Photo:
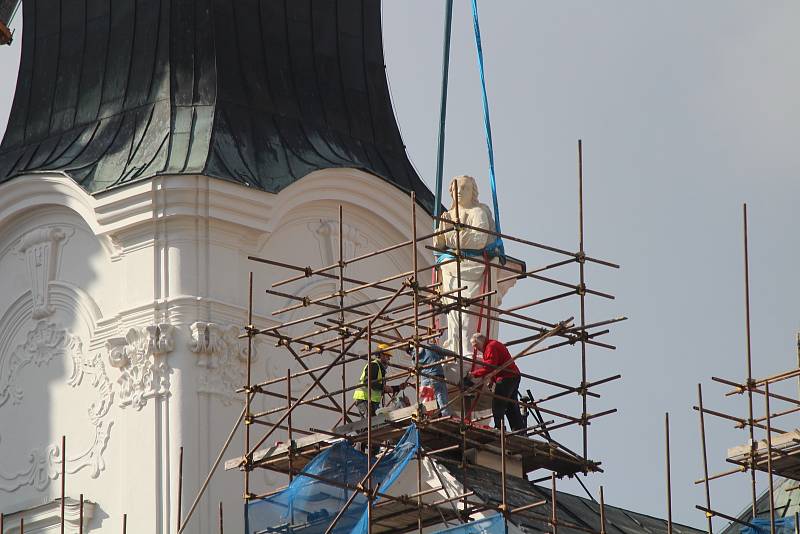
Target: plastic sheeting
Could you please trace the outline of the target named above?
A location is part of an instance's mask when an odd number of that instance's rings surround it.
[[[769,519],[755,519],[750,521],[756,528],[744,526],[740,529],[740,533],[745,534],[771,534]],[[775,520],[775,534],[795,534],[794,522],[794,518],[783,518]]]
[[[246,534],[284,533],[289,534],[323,534],[354,492],[342,486],[355,487],[368,472],[366,455],[358,451],[349,443],[344,441],[336,444],[313,459],[284,491],[271,497],[249,503],[246,508]],[[385,455],[372,473],[372,486],[378,485],[380,491],[385,493],[397,479],[418,450],[419,440],[417,428],[411,425],[393,451]],[[362,534],[367,532],[367,498],[359,493],[336,524],[332,534]],[[323,478],[334,483],[326,482],[308,475]]]
[[[469,522],[465,524],[437,531],[436,534],[506,534],[507,532],[505,520],[502,515],[495,515],[490,517]]]

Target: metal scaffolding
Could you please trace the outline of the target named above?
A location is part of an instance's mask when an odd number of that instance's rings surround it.
[[[572,251],[466,224],[461,217],[457,190],[454,195],[454,217],[434,219],[436,230],[419,236],[416,198],[410,194],[408,240],[352,257],[344,255],[344,208],[338,209],[338,250],[335,262],[319,267],[293,264],[268,258],[250,257],[253,262],[294,273],[262,289],[268,294],[294,303],[271,311],[277,319],[293,311],[303,316],[264,327],[254,324],[254,276],[250,272],[248,321],[241,339],[247,339],[247,371],[241,420],[245,425],[242,455],[226,462],[226,468],[242,470],[245,503],[277,494],[282,488],[262,495],[255,494],[250,474],[259,468],[285,474],[290,482],[315,455],[343,439],[363,445],[368,452],[381,445],[387,453],[412,422],[418,427],[421,446],[417,455],[417,492],[396,497],[378,491],[370,481],[372,471],[382,458],[370,459],[366,479],[342,488],[367,497],[371,532],[386,531],[389,514],[394,529],[417,530],[442,522],[446,515],[466,523],[476,513],[494,510],[507,518],[545,504],[544,500],[511,508],[506,499],[507,461],[512,456],[520,460],[522,472],[517,477],[541,469],[549,473],[535,481],[552,481],[552,514],[540,514],[556,533],[559,525],[570,525],[556,517],[556,478],[600,471],[599,463],[589,458],[588,425],[594,420],[617,411],[613,409],[590,413],[589,398],[599,398],[597,387],[620,378],[618,374],[590,381],[587,348],[616,348],[600,340],[624,316],[588,323],[586,310],[588,297],[614,299],[612,295],[586,286],[586,263],[616,269],[619,265],[585,254],[582,147],[578,144],[578,250]],[[428,374],[417,357],[412,363],[389,362],[387,381],[400,380],[412,385],[416,394],[411,405],[374,416],[368,411],[363,421],[348,401],[348,394],[363,385],[348,382],[348,365],[362,368],[379,342],[390,349],[419,350],[422,344],[438,337],[442,330],[436,318],[455,310],[460,326],[467,316],[477,317],[488,333],[490,323],[512,326],[523,334],[503,342],[515,352],[512,361],[561,348],[580,347],[580,382],[571,384],[524,372],[520,375],[549,393],[520,399],[502,397],[487,388]],[[423,490],[421,467],[424,458],[455,465],[462,470],[465,489],[471,456],[479,452],[498,456],[503,498],[498,506],[475,501],[470,491],[431,503],[421,499],[432,490]],[[500,262],[462,250],[462,234],[466,229],[514,244],[520,249],[555,256],[554,260],[533,268],[518,260]],[[510,402],[533,415],[533,424],[515,432],[485,427],[480,409],[495,397]],[[287,370],[285,376],[262,379],[253,375],[254,347],[257,338],[266,338],[300,370]],[[411,259],[407,268],[379,279],[365,280],[353,273],[353,267],[369,259],[407,249]],[[498,304],[496,284],[512,281],[536,284],[537,293],[552,291],[545,296],[511,308]],[[450,391],[450,405],[457,405],[457,416],[442,416],[435,402],[422,402],[420,378],[444,382]],[[489,379],[510,364],[491,366],[467,351],[458,335],[458,349],[440,363],[455,365],[461,378],[469,366],[484,365],[490,368]],[[577,297],[578,319],[545,320],[534,313],[545,303]],[[489,283],[476,295],[466,295],[461,276],[464,262],[483,264]],[[296,418],[299,406],[330,412],[338,418],[327,428],[309,428]],[[323,280],[335,284],[336,290],[323,295],[307,294],[283,287],[299,281]],[[558,429],[580,428],[580,452],[573,451],[557,439]],[[572,395],[580,397],[580,414],[571,414],[552,408],[552,401]],[[447,291],[441,286],[440,266],[454,263],[457,276],[457,289]],[[577,264],[578,281],[569,283],[550,271]],[[431,238],[448,234],[455,237],[455,249],[447,250],[430,245]],[[277,405],[259,412],[253,409],[256,396],[272,399]],[[431,253],[448,255],[436,265],[422,260]],[[595,531],[572,525],[582,531],[606,532],[602,521]],[[431,283],[422,282],[421,274],[433,272]],[[493,286],[490,273],[498,273]]]
[[[743,416],[707,408],[704,403],[702,383],[697,385],[697,404],[692,408],[699,413],[700,440],[703,470],[703,477],[694,483],[704,487],[705,504],[695,506],[704,513],[707,521],[707,532],[712,533],[712,518],[717,517],[751,528],[756,532],[761,532],[767,527],[754,525],[751,521],[759,515],[757,507],[757,471],[767,474],[767,493],[769,500],[769,527],[772,534],[776,533],[776,525],[774,475],[800,481],[800,430],[784,430],[776,426],[785,416],[800,412],[800,386],[791,394],[780,394],[775,391],[779,388],[790,389],[794,386],[787,381],[800,383],[800,333],[797,340],[798,344],[797,362],[793,369],[761,378],[754,378],[751,346],[749,261],[748,244],[747,207],[745,203],[743,209],[744,288],[746,345],[745,350],[745,379],[740,381],[712,376],[712,381],[730,388],[724,393],[725,397],[746,396],[747,413]],[[738,473],[748,473],[749,491],[751,498],[751,517],[750,521],[724,513],[712,507],[711,488],[710,482],[728,477]],[[732,469],[710,475],[708,465],[706,415],[731,423],[735,429],[743,430],[747,436],[747,444],[728,449],[726,461],[734,465]],[[799,527],[797,514],[795,514],[795,533]],[[775,403],[781,403],[781,409],[775,410]],[[667,452],[667,469],[669,474],[669,456]],[[758,408],[759,401],[763,407],[763,413]],[[671,505],[668,498],[668,510]]]

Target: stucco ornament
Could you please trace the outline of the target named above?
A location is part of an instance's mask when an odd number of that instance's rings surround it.
[[[96,354],[92,357],[85,357],[81,346],[72,351],[73,371],[68,383],[72,387],[79,387],[85,380],[97,393],[97,397],[90,405],[87,411],[89,419],[95,428],[94,440],[86,450],[75,457],[66,459],[69,467],[72,463],[72,468],[68,469],[71,474],[87,467],[92,478],[97,478],[101,471],[105,469],[105,463],[102,456],[108,442],[113,421],[106,417],[110,410],[113,403],[114,394],[111,382],[106,372],[106,368],[101,354]]]
[[[145,406],[149,399],[163,396],[168,393],[170,369],[166,361],[167,354],[174,349],[174,328],[168,323],[143,327],[130,328],[124,338],[112,338],[106,342],[106,347],[109,352],[109,361],[112,366],[120,370],[121,374],[117,381],[118,386],[118,402],[121,407],[133,406],[138,410]]]
[[[16,380],[20,372],[26,367],[32,364],[38,367],[45,366],[58,356],[60,358],[64,357],[69,351],[70,340],[66,331],[58,327],[55,323],[42,320],[37,322],[33,329],[27,335],[25,341],[16,347],[5,361],[0,360],[3,364],[0,379],[0,407],[10,400],[14,406],[22,402],[24,393],[16,384]]]
[[[28,454],[26,466],[15,472],[10,472],[0,467],[0,490],[7,492],[12,492],[24,486],[31,486],[40,491],[44,490],[58,475],[58,463],[60,459],[59,445],[52,444],[42,448],[32,448]]]
[[[196,322],[191,325],[191,340],[189,348],[197,357],[196,364],[202,369],[198,378],[198,392],[215,395],[226,405],[241,401],[241,396],[235,391],[244,385],[246,380],[247,352],[247,339],[239,339],[240,328],[234,325],[226,325],[204,322]],[[255,338],[253,345],[251,364],[258,363],[259,349],[263,342]]]
[[[337,260],[339,252],[339,221],[332,219],[320,219],[307,225],[307,227],[318,244],[321,260],[324,265],[329,265]],[[342,227],[342,251],[344,258],[351,258],[356,256],[370,244],[368,238],[358,227],[344,223]]]
[[[72,362],[72,373],[67,383],[73,388],[78,388],[85,384],[95,390],[96,396],[87,410],[88,420],[93,429],[93,440],[77,454],[67,458],[67,472],[73,474],[88,468],[91,478],[97,478],[106,465],[102,457],[108,442],[113,422],[107,417],[113,401],[113,393],[101,354],[90,357],[85,356],[81,339],[52,322],[38,321],[34,328],[12,354],[10,362],[21,362],[26,356],[29,362],[39,363],[48,362],[57,357],[66,359],[68,355]],[[34,448],[29,452],[26,467],[13,473],[0,468],[0,490],[11,492],[23,486],[29,485],[40,491],[45,489],[51,481],[59,477],[61,457],[60,445],[53,443],[44,447]],[[14,390],[13,397],[22,399],[22,392]]]
[[[105,467],[102,456],[108,442],[113,423],[109,415],[114,393],[101,355],[86,356],[81,338],[62,326],[55,316],[64,300],[55,299],[56,284],[59,274],[61,251],[75,231],[75,227],[65,224],[41,226],[25,233],[15,244],[12,249],[24,262],[30,285],[30,300],[7,312],[1,336],[6,340],[17,339],[17,333],[28,327],[15,348],[3,350],[11,341],[0,341],[0,407],[8,408],[23,401],[24,392],[19,384],[20,373],[27,367],[45,367],[54,362],[72,362],[72,371],[66,385],[74,389],[93,389],[86,415],[92,430],[88,432],[82,431],[79,435],[91,437],[88,444],[71,448],[76,452],[65,459],[68,474],[88,469],[90,477],[96,478]],[[30,486],[42,492],[59,474],[63,451],[58,442],[42,446],[29,448],[26,461],[17,462],[13,469],[0,468],[0,491],[12,492],[24,486]],[[0,454],[0,462],[9,461],[7,454]],[[72,303],[77,302],[73,293],[67,293]],[[71,307],[68,312],[72,318],[75,312]]]
[[[61,446],[55,442],[44,447],[31,449],[28,455],[26,467],[16,472],[8,472],[0,466],[0,491],[12,492],[24,486],[31,486],[40,491],[46,489],[50,482],[60,477],[61,461]],[[90,478],[97,478],[105,468],[105,462],[102,456],[104,452],[108,442],[113,421],[98,420],[96,425],[92,442],[80,453],[72,457],[67,457],[67,474],[74,474],[84,469],[89,469]]]
[[[486,245],[493,239],[492,235],[466,228],[461,230],[458,243],[455,231],[434,237],[434,247],[454,251],[459,247],[462,252],[480,261],[465,260],[461,262],[461,286],[466,288],[460,293],[464,299],[480,295],[486,267],[483,263],[482,252]],[[459,222],[467,225],[494,231],[494,222],[490,208],[479,201],[476,180],[470,176],[456,176],[451,181],[449,188],[452,201],[451,209],[442,214],[442,219],[456,221],[455,197],[457,189],[458,194]],[[461,329],[459,331],[459,314],[457,310],[452,310],[447,315],[447,334],[442,347],[455,352],[459,351],[459,333],[461,337],[464,354],[471,352],[469,338],[477,329],[477,316],[471,313],[462,313]],[[443,293],[454,292],[458,287],[457,267],[455,261],[440,266]],[[441,221],[437,230],[452,228],[447,222]],[[445,297],[442,303],[447,304],[454,301]],[[478,311],[478,306],[472,306],[467,310]]]
[[[28,279],[30,283],[31,305],[30,317],[38,321],[32,330],[27,333],[26,341],[9,353],[0,354],[0,408],[11,399],[13,405],[19,404],[23,397],[23,391],[14,384],[23,369],[32,364],[38,367],[46,366],[57,356],[65,356],[67,348],[65,341],[67,332],[55,323],[43,320],[55,314],[55,307],[50,304],[50,284],[57,278],[60,258],[60,252],[67,239],[74,234],[74,227],[67,225],[46,225],[31,230],[21,236],[12,249],[25,263]],[[9,323],[5,323],[2,328],[9,328]],[[20,321],[20,326],[28,321]]]
[[[73,387],[79,387],[87,376],[88,382],[98,393],[98,397],[90,406],[88,412],[90,419],[93,423],[98,423],[109,411],[113,402],[114,395],[110,379],[107,375],[104,362],[101,355],[97,354],[89,359],[83,356],[83,350],[72,352],[73,369],[68,384]]]
[[[25,261],[31,285],[33,304],[32,319],[41,319],[51,315],[56,311],[50,303],[49,283],[56,278],[59,265],[60,251],[65,242],[74,232],[74,228],[67,226],[45,226],[33,230],[24,235],[16,246],[16,251]]]

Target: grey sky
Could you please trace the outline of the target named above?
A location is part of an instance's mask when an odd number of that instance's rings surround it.
[[[502,222],[506,231],[550,243],[576,247],[576,139],[583,138],[585,156],[587,251],[622,263],[621,271],[590,270],[589,284],[618,294],[615,303],[591,302],[590,320],[624,313],[632,318],[613,332],[617,353],[590,352],[590,376],[595,379],[621,372],[623,380],[603,387],[604,399],[591,405],[596,410],[617,406],[621,411],[590,426],[590,454],[603,460],[606,473],[586,480],[591,489],[604,483],[609,502],[663,517],[665,513],[663,437],[663,412],[672,412],[674,515],[677,520],[701,526],[705,519],[693,506],[703,502],[702,489],[691,482],[702,473],[695,399],[697,381],[704,381],[706,404],[736,412],[741,406],[710,383],[709,376],[744,377],[741,202],[748,201],[750,214],[753,346],[757,376],[792,365],[798,319],[797,248],[798,152],[793,146],[800,134],[800,77],[800,35],[796,30],[800,9],[796,2],[692,1],[649,2],[631,1],[575,2],[482,1],[480,7],[493,125]],[[411,157],[429,184],[434,177],[443,9],[440,1],[384,1],[385,47],[395,107]],[[446,175],[473,173],[481,177],[484,199],[489,199],[477,72],[468,1],[459,0],[455,10]],[[750,486],[744,474],[712,486],[713,506],[733,515],[747,504]],[[725,448],[745,441],[725,423],[708,420],[710,471],[723,472]],[[576,377],[575,357],[552,354],[526,364],[531,371]],[[532,295],[515,295],[522,302]]]
[[[674,519],[699,526],[705,519],[693,506],[703,502],[702,488],[691,483],[701,472],[697,414],[691,410],[699,380],[704,383],[707,405],[734,411],[742,407],[710,382],[710,375],[741,379],[744,374],[741,202],[749,203],[754,374],[765,375],[794,364],[794,336],[798,326],[797,241],[800,155],[793,145],[800,136],[800,32],[800,5],[791,1],[675,0],[660,3],[629,0],[538,2],[527,0],[481,1],[481,17],[494,135],[503,230],[566,248],[577,247],[576,140],[584,139],[587,253],[621,263],[622,270],[589,269],[588,285],[617,294],[616,302],[590,302],[589,320],[625,314],[632,320],[617,326],[609,340],[620,348],[614,353],[590,350],[590,380],[621,373],[624,379],[602,387],[604,398],[591,404],[591,412],[617,406],[620,411],[591,425],[590,455],[602,460],[606,473],[585,479],[592,492],[603,483],[609,503],[664,517],[663,412],[672,416]],[[384,0],[385,52],[395,109],[412,160],[428,185],[433,185],[438,117],[443,3],[426,0]],[[455,9],[446,175],[469,173],[478,177],[484,202],[490,199],[472,30],[467,0],[457,0]],[[744,442],[745,434],[733,432],[729,424],[709,419],[709,456],[711,472],[725,471],[724,449]],[[4,130],[11,101],[21,38],[0,52],[0,130]],[[733,515],[746,505],[750,489],[745,475],[712,486],[713,507]],[[524,364],[531,372],[577,381],[575,352],[546,354]],[[522,292],[509,297],[521,303],[537,296]],[[576,484],[564,481],[559,487],[580,492]],[[800,426],[788,417],[784,427]]]

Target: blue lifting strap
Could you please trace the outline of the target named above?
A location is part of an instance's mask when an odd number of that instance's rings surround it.
[[[493,205],[495,224],[495,230],[498,234],[502,232],[500,222],[498,202],[497,197],[493,147],[489,108],[485,77],[485,71],[479,23],[477,0],[472,0],[473,22],[481,84],[484,122],[489,164],[489,175],[492,194]],[[505,263],[505,253],[502,239],[498,235],[493,242],[488,244],[485,248],[489,254],[500,258],[501,263]]]
[[[443,47],[443,62],[437,161],[436,185],[434,211],[434,230],[437,226],[440,214],[442,193],[447,97],[449,74],[452,10],[452,0],[447,0],[445,14],[445,33]],[[493,146],[487,93],[486,89],[484,64],[478,14],[477,0],[472,0],[473,21],[481,82],[484,122],[489,164],[489,174],[493,205],[495,228],[496,233],[502,233],[500,224],[499,209],[497,197]],[[498,236],[482,250],[462,250],[463,255],[473,257],[483,256],[484,249],[491,257],[498,257],[504,265],[506,260],[502,238]],[[443,253],[435,253],[437,263],[454,258],[452,254]]]

